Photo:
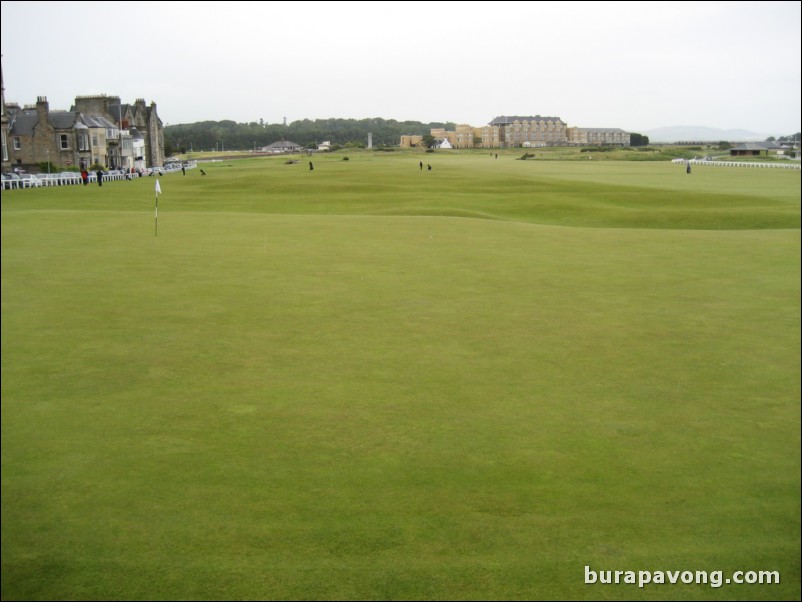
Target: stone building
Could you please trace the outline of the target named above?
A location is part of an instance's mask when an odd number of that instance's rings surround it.
[[[567,136],[566,132],[567,124],[558,117],[546,117],[537,115],[535,116],[500,116],[492,120],[489,125],[499,127],[500,143],[502,147],[531,147],[559,146],[567,144]]]
[[[74,106],[68,111],[51,109],[45,96],[38,97],[35,105],[20,106],[15,103],[6,103],[1,71],[0,74],[0,97],[2,113],[0,117],[0,132],[2,136],[2,170],[22,169],[36,173],[42,164],[49,164],[55,169],[70,169],[97,165],[111,169],[144,169],[149,166],[162,165],[164,161],[164,144],[163,125],[158,115],[155,102],[148,107],[143,99],[139,99],[132,105],[122,104],[119,97],[106,95],[77,97]]]
[[[422,146],[423,139],[423,135],[402,135],[400,138],[400,148],[410,148],[415,147]]]
[[[144,162],[145,166],[162,166],[165,158],[163,124],[158,115],[156,103],[152,102],[148,107],[144,99],[138,99],[132,104],[123,104],[119,96],[94,95],[96,96],[77,96],[72,110],[91,115],[99,115],[118,125],[120,130],[129,132],[131,137],[127,144],[125,136],[122,140],[122,148],[118,149],[118,155],[123,158],[119,163],[132,166],[138,161]],[[144,140],[144,155],[133,155],[136,137]]]
[[[453,148],[482,148],[486,149],[520,147],[562,146],[568,144],[567,124],[558,117],[537,116],[502,116],[494,118],[487,126],[475,127],[465,124],[456,125],[454,132],[441,128],[431,129],[431,135],[438,141],[447,140]],[[401,136],[401,147],[416,146],[420,142],[411,136]]]
[[[453,131],[442,128],[432,128],[429,133],[434,139],[437,146],[441,148],[453,148],[457,149],[474,148],[478,146],[478,142],[482,137],[482,128],[478,128],[465,124],[458,124]],[[405,148],[419,147],[423,145],[423,136],[417,135],[402,135],[400,141],[400,147]],[[442,144],[447,141],[446,147]]]
[[[497,125],[486,125],[478,129],[478,136],[480,140],[479,147],[482,148],[500,148],[502,145],[502,133],[501,128]]]
[[[494,118],[487,126],[475,127],[465,124],[456,125],[454,133],[441,128],[431,129],[431,135],[438,141],[448,140],[453,148],[523,148],[574,145],[613,145],[630,146],[630,133],[618,128],[569,128],[562,118],[536,115],[534,116],[501,116]],[[401,136],[401,147],[411,147],[421,145],[421,136]]]
[[[453,145],[456,148],[474,148],[476,138],[478,137],[476,131],[478,129],[466,124],[458,124],[455,128],[455,141]]]
[[[3,105],[7,122],[7,140],[3,154],[3,170],[21,169],[37,172],[39,163],[48,163],[59,168],[87,167],[95,163],[94,158],[106,160],[108,151],[107,134],[117,135],[116,126],[101,117],[87,116],[75,112],[61,111],[51,111],[46,97],[39,97],[36,104],[23,107],[13,103]],[[93,156],[92,143],[97,157]]]
[[[448,144],[444,148],[448,147],[452,148],[456,147],[457,137],[456,131],[451,131],[444,128],[432,128],[430,131],[430,135],[434,138],[437,145],[441,146],[445,140]]]
[[[0,139],[1,147],[0,152],[2,153],[0,157],[2,164],[2,172],[8,171],[11,167],[10,160],[9,147],[10,141],[8,136],[9,124],[9,118],[6,110],[6,106],[2,75],[2,68],[0,65]]]
[[[630,141],[631,137],[629,133],[619,128],[585,128],[573,127],[567,129],[568,144],[573,145],[609,145],[630,146]]]

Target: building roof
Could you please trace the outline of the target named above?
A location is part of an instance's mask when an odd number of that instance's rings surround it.
[[[95,128],[114,129],[118,128],[118,125],[111,122],[104,117],[97,115],[89,115],[80,113],[80,119],[85,125],[91,128]]]
[[[493,119],[489,125],[507,125],[517,121],[527,121],[531,122],[548,121],[557,121],[562,123],[561,118],[557,117],[536,115],[534,116],[500,116]]]
[[[287,148],[294,147],[301,147],[298,144],[293,142],[284,140],[280,140],[273,143],[262,148],[267,149]]]
[[[93,128],[111,129],[118,127],[105,118],[98,116],[69,111],[52,111],[47,114],[55,130],[63,130]],[[12,116],[9,126],[9,134],[16,136],[32,136],[34,127],[39,121],[38,113],[34,110],[22,110]]]
[[[50,111],[48,116],[55,129],[70,129],[74,127],[79,118],[79,114],[65,111]]]
[[[594,133],[627,133],[626,131],[620,128],[589,128],[577,127],[576,129],[583,132]]]
[[[37,123],[38,119],[35,111],[32,112],[21,110],[12,115],[9,124],[9,135],[14,136],[31,136],[33,133],[33,126]]]
[[[740,145],[731,149],[732,150],[746,151],[753,150],[774,150],[784,148],[780,145],[778,145],[774,142],[748,142]]]

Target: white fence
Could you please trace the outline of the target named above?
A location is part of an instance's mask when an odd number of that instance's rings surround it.
[[[39,183],[26,179],[2,179],[2,189],[7,190],[48,186],[58,186],[83,184],[80,172],[63,172],[55,174],[36,174]],[[153,175],[152,170],[145,174],[116,172],[102,175],[103,183],[111,181],[132,180]],[[181,171],[183,167],[179,166],[166,168],[156,168],[162,175]],[[97,183],[97,172],[89,172],[88,182],[92,184]],[[185,169],[197,168],[197,164],[193,161],[186,165]]]
[[[799,163],[762,162],[741,162],[725,161],[709,160],[693,159],[689,160],[683,159],[673,159],[672,163],[681,163],[685,164],[730,167],[741,167],[764,168],[785,169],[800,170],[801,167]]]

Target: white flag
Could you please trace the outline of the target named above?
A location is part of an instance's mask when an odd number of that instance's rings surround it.
[[[157,178],[155,186],[155,190],[156,194],[161,194],[161,190],[159,181]]]

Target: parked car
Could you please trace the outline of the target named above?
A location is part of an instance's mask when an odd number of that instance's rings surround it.
[[[2,189],[4,190],[11,189],[13,186],[13,182],[11,178],[6,175],[8,174],[3,173],[1,174],[2,180]]]
[[[29,187],[27,188],[38,187],[42,187],[43,183],[36,175],[30,174],[21,174],[20,177],[23,187]]]
[[[21,179],[19,175],[15,173],[11,172],[5,172],[2,174],[3,178],[3,189],[16,188],[21,188],[23,187]]]

